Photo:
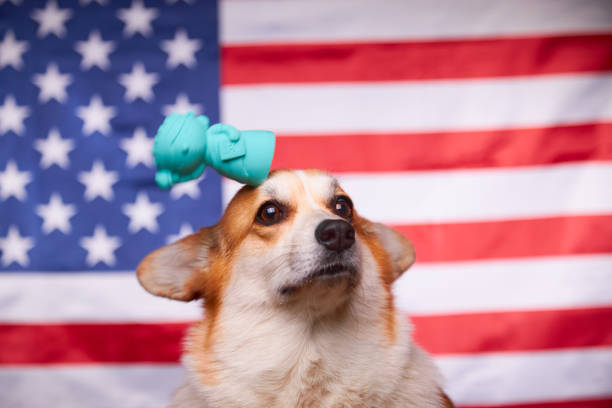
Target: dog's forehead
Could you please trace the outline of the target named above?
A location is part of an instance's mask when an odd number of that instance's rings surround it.
[[[286,171],[276,172],[269,177],[260,187],[260,191],[264,196],[276,199],[282,202],[291,202],[295,200],[305,201],[326,202],[334,196],[338,188],[338,184],[335,178],[323,172],[310,170],[296,170],[294,171]]]

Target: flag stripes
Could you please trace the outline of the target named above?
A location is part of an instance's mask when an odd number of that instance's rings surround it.
[[[414,242],[418,262],[394,284],[395,304],[412,317],[415,339],[435,355],[447,379],[447,391],[459,407],[608,407],[612,402],[610,313],[612,309],[612,198],[609,186],[612,156],[612,10],[604,0],[537,0],[518,4],[499,1],[438,2],[435,7],[420,1],[409,2],[414,13],[406,13],[406,2],[343,1],[285,2],[231,0],[222,6],[222,118],[243,127],[272,129],[279,134],[273,168],[323,168],[335,174],[363,216],[395,226]],[[223,203],[227,203],[239,185],[223,181]]]
[[[149,364],[127,365],[100,364],[83,366],[66,365],[44,366],[4,366],[0,373],[0,407],[81,407],[86,406],[90,408],[127,407],[166,408],[170,395],[179,386],[185,370],[176,364]]]
[[[459,401],[459,405],[498,405],[545,401],[559,401],[575,399],[600,398],[610,398],[609,370],[612,363],[612,348],[603,348],[576,349],[553,351],[503,353],[489,353],[474,355],[446,356],[435,359],[446,377],[451,380],[447,382],[446,388],[452,397]]]
[[[222,49],[223,64],[221,78],[223,85],[281,83],[351,82],[372,81],[395,81],[498,77],[503,77],[597,71],[606,71],[612,69],[612,34],[595,35],[481,39],[411,42],[359,43],[278,44],[250,46],[227,46]]]
[[[524,311],[542,309],[557,309],[603,307],[612,305],[612,292],[609,288],[608,284],[612,278],[612,253],[603,255],[573,256],[558,256],[535,258],[504,259],[483,261],[430,263],[422,263],[418,261],[410,271],[402,275],[394,284],[395,302],[400,309],[419,315],[431,314],[482,313],[497,311]]]
[[[517,259],[481,260],[466,262],[417,263],[394,284],[396,305],[402,310],[419,315],[434,315],[477,312],[580,308],[597,308],[612,304],[612,293],[606,284],[612,279],[612,255],[561,256]],[[139,285],[131,271],[106,274],[95,272],[76,274],[17,274],[0,277],[0,295],[6,298],[15,293],[23,294],[5,306],[7,317],[2,322],[13,324],[70,323],[116,322],[143,323],[185,322],[201,319],[202,311],[199,302],[182,303],[148,295]],[[128,307],[119,300],[126,298],[134,301]]]
[[[221,108],[223,121],[241,128],[268,128],[278,134],[274,168],[322,168],[336,174],[362,215],[397,227],[414,242],[418,262],[394,284],[395,305],[412,320],[414,339],[433,355],[447,380],[446,390],[459,408],[606,408],[612,405],[612,189],[612,10],[608,0],[533,0],[517,3],[498,0],[443,0],[434,7],[426,1],[317,0],[313,1],[231,0],[220,2],[221,68]],[[200,302],[182,303],[151,296],[139,286],[133,271],[27,271],[0,273],[1,322],[0,327],[0,406],[164,407],[185,373],[178,363],[184,331],[204,314]],[[239,186],[224,180],[222,194],[225,205]],[[15,155],[22,142],[7,145],[6,154]],[[218,192],[209,185],[203,188],[207,198]],[[217,106],[200,106],[215,117]],[[168,91],[168,85],[161,82],[156,90]],[[15,199],[5,207],[17,211]],[[116,157],[107,164],[124,163]]]
[[[396,225],[520,219],[551,216],[596,215],[612,212],[612,190],[600,188],[612,177],[612,162],[588,162],[558,165],[520,168],[472,169],[449,171],[424,172],[364,173],[345,173],[336,175],[343,188],[354,200],[356,209],[361,215],[376,221],[391,223]],[[241,185],[236,182],[227,182],[224,186],[224,201],[226,204]]]
[[[612,13],[606,0],[522,0],[519,4],[502,0],[465,0],[461,2],[450,0],[437,1],[435,8],[426,0],[411,1],[408,5],[403,0],[388,0],[382,8],[377,1],[364,0],[304,1],[292,0],[279,3],[273,0],[230,0],[222,3],[220,10],[222,22],[220,36],[223,45],[254,45],[280,43],[308,43],[352,41],[374,41],[408,39],[457,39],[506,36],[507,37],[539,34],[596,33],[612,31]]]
[[[555,402],[569,404],[576,399],[575,405],[558,405],[559,408],[593,406],[580,404],[582,400],[595,404],[600,404],[591,400],[610,401],[607,371],[612,361],[612,352],[603,349],[571,350],[522,353],[489,353],[476,356],[447,356],[435,358],[447,378],[452,378],[447,387],[450,393],[461,402],[457,406],[503,407],[508,406],[513,408],[536,403],[541,406],[556,408]],[[0,405],[12,406],[11,396],[15,395],[15,388],[19,389],[27,406],[43,406],[59,401],[69,406],[78,406],[81,401],[91,401],[90,407],[125,406],[162,407],[170,394],[179,386],[184,370],[176,364],[156,364],[57,365],[8,366],[0,372]],[[571,382],[563,388],[557,385],[571,377]],[[598,407],[607,405],[592,405]]]
[[[440,315],[411,315],[415,341],[434,355],[486,353],[493,352],[531,351],[583,347],[612,346],[612,334],[608,328],[612,325],[612,308],[591,308],[585,309],[550,310]],[[16,365],[111,363],[178,363],[180,356],[181,342],[191,322],[160,323],[107,323],[23,324],[0,324],[0,363]],[[65,343],[75,344],[73,348],[66,350]]]
[[[272,168],[323,168],[335,173],[348,172],[391,172],[396,171],[531,166],[581,161],[612,161],[612,123],[595,122],[574,125],[528,128],[495,129],[475,131],[408,133],[386,133],[380,132],[366,133],[301,135],[279,134],[276,143],[276,154],[272,164]],[[422,152],[436,152],[429,155]],[[321,154],[324,145],[325,154]]]
[[[567,74],[527,77],[463,80],[340,83],[240,85],[221,88],[221,106],[225,120],[243,128],[273,128],[276,132],[309,135],[337,133],[472,131],[499,128],[536,127],[562,125],[612,120],[612,74]]]
[[[597,254],[612,253],[612,242],[609,238],[612,234],[612,214],[601,215],[534,218],[526,219],[410,225],[394,224],[396,228],[411,238],[417,251],[418,262],[445,262],[502,258],[518,258],[540,256]]]

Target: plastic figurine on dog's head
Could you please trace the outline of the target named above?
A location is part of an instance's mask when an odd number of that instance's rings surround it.
[[[192,111],[184,115],[172,114],[166,118],[155,136],[153,152],[158,171],[155,178],[159,187],[166,189],[177,183],[195,179],[201,175],[207,165],[216,169],[220,174],[246,184],[256,186],[265,180],[269,173],[275,146],[275,137],[272,132],[260,130],[240,131],[231,125],[217,124],[210,127],[208,117],[201,115],[196,117]]]

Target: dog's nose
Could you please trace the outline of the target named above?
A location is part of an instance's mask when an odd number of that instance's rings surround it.
[[[338,252],[341,252],[351,247],[355,241],[355,231],[351,224],[343,220],[332,219],[334,220],[325,220],[319,224],[315,231],[315,236],[318,242],[330,250]]]

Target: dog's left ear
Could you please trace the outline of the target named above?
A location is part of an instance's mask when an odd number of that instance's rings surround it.
[[[380,242],[389,255],[394,274],[394,279],[396,279],[414,263],[415,259],[415,253],[413,245],[407,237],[398,231],[381,223],[370,223],[370,231],[376,234]]]
[[[205,228],[174,243],[163,247],[149,254],[137,267],[137,276],[140,283],[146,290],[154,295],[184,301],[188,301],[208,296],[210,276],[209,272],[212,254],[217,245],[217,239],[216,226]]]

